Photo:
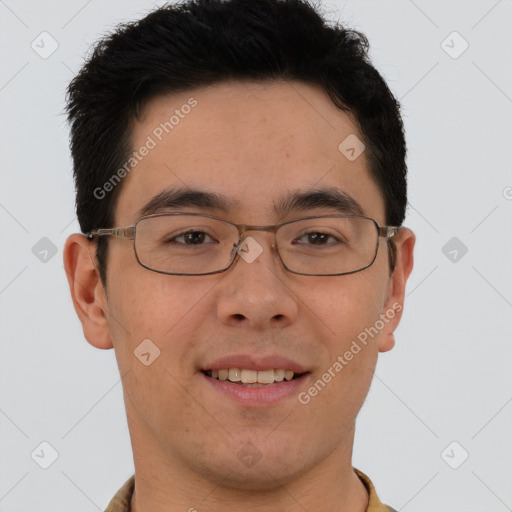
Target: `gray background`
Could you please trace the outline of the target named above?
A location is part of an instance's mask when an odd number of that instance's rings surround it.
[[[395,350],[381,356],[371,390],[358,420],[353,464],[371,477],[383,501],[405,512],[467,512],[512,510],[512,346],[510,333],[512,314],[511,229],[512,203],[512,124],[512,1],[354,0],[322,3],[329,16],[365,32],[370,41],[372,59],[402,103],[409,147],[410,203],[406,224],[417,233],[416,264],[408,286],[403,322],[398,330]],[[62,247],[67,236],[77,230],[67,128],[63,114],[65,88],[78,69],[91,43],[119,22],[139,18],[156,4],[150,1],[56,1],[0,0],[0,136],[2,185],[0,189],[0,215],[2,239],[0,289],[0,512],[84,512],[102,510],[134,468],[115,353],[92,348],[84,339],[70,299],[62,263]],[[59,456],[47,470],[39,465],[51,462],[51,449],[39,443],[48,442]],[[50,56],[40,54],[51,49],[53,39],[59,46]]]

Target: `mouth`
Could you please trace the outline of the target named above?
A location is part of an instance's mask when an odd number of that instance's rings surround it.
[[[226,397],[245,407],[257,408],[273,406],[285,400],[294,400],[298,395],[301,389],[308,384],[310,372],[296,372],[292,370],[283,368],[271,369],[222,368],[218,369],[210,369],[199,372],[208,388],[213,391],[212,399],[216,404],[219,394],[223,396],[222,403]]]
[[[214,369],[201,371],[204,375],[212,379],[247,387],[261,387],[274,386],[280,383],[297,380],[309,372],[296,373],[292,370],[282,368],[278,369],[256,370],[240,368],[225,368],[223,369]]]
[[[297,396],[301,389],[307,385],[311,375],[311,371],[297,362],[277,354],[264,357],[247,354],[233,354],[206,363],[198,372],[206,386],[206,393],[213,393],[208,397],[216,404],[220,396],[224,405],[226,397],[245,407],[269,407],[286,400],[292,400]]]

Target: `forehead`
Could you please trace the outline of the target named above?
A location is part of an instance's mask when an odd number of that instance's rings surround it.
[[[221,194],[231,200],[233,219],[242,222],[273,222],[274,205],[292,190],[303,193],[320,188],[339,189],[362,204],[365,213],[379,220],[384,216],[383,199],[368,171],[365,152],[355,159],[349,159],[340,149],[346,140],[357,143],[362,139],[352,114],[339,110],[325,93],[317,87],[299,82],[276,81],[272,82],[225,82],[180,93],[159,96],[146,103],[141,119],[135,123],[132,135],[132,159],[122,185],[116,210],[116,223],[135,221],[141,208],[164,190],[176,187]]]

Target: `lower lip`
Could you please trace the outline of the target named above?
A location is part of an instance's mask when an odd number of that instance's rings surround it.
[[[259,387],[249,387],[225,381],[218,380],[201,373],[206,382],[217,391],[244,405],[255,406],[264,406],[273,404],[290,397],[298,395],[300,389],[304,384],[309,374],[304,374],[300,377],[289,381],[285,381]]]

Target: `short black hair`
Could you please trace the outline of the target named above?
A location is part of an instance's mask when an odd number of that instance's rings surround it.
[[[66,111],[70,125],[70,146],[73,160],[76,191],[76,211],[81,230],[84,234],[94,229],[112,227],[113,214],[122,183],[98,197],[97,191],[119,170],[132,152],[131,136],[134,124],[140,117],[145,103],[156,95],[183,91],[227,80],[258,81],[282,79],[300,81],[321,87],[341,110],[352,112],[358,123],[371,173],[384,197],[387,224],[400,226],[404,220],[406,207],[406,145],[399,104],[368,57],[369,44],[365,34],[325,20],[318,7],[306,0],[187,0],[177,3],[169,3],[151,12],[141,20],[121,25],[95,44],[84,65],[68,86]],[[106,285],[107,237],[98,237],[97,257],[101,281]]]

